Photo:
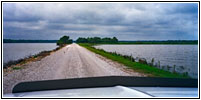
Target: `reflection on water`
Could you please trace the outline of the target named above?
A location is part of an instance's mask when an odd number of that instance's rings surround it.
[[[177,71],[178,70],[181,70],[182,67],[188,71],[190,76],[197,78],[198,76],[198,45],[98,45],[100,46],[95,46],[96,48],[100,48],[110,52],[115,52],[126,55],[131,55],[135,58],[137,59],[140,58],[144,58],[149,62],[151,62],[152,58],[154,58],[155,65],[158,62],[160,62],[160,65],[163,66],[168,66],[166,65],[172,66],[176,66]]]

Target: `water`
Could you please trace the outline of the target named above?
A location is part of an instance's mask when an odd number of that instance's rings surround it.
[[[168,66],[166,65],[172,66],[176,65],[177,70],[182,70],[178,68],[182,68],[179,66],[183,66],[185,69],[185,71],[189,73],[189,75],[195,78],[199,77],[198,76],[198,45],[99,45],[94,47],[98,48],[106,50],[104,51],[115,52],[126,55],[131,55],[135,58],[144,58],[150,63],[153,57],[154,59],[155,65],[159,60],[161,66]]]
[[[5,63],[12,60],[17,60],[22,58],[27,57],[31,55],[37,54],[42,51],[48,50],[52,50],[56,48],[56,46],[57,48],[56,43],[3,43],[3,63]]]

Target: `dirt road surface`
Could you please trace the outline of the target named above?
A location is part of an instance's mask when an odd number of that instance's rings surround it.
[[[10,93],[12,89],[17,83],[25,81],[47,80],[61,79],[76,78],[86,77],[107,76],[144,76],[144,75],[133,71],[122,65],[105,58],[90,51],[74,43],[75,44],[68,45],[65,47],[55,52],[39,61],[33,62],[28,63],[23,65],[23,69],[17,70],[12,71],[14,72],[6,73],[4,71],[3,78],[3,93]]]

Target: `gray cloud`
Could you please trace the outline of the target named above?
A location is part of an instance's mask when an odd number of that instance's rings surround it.
[[[147,39],[151,40],[184,39],[198,39],[198,4],[194,3],[3,3],[3,33],[4,38],[23,39],[57,39],[63,35],[68,35],[74,39],[78,37],[99,36],[103,37],[110,36],[115,36],[122,40],[143,40]]]

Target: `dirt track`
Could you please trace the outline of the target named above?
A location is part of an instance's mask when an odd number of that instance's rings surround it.
[[[144,76],[144,75],[133,71],[133,70],[129,69],[122,65],[105,58],[92,52],[91,52],[84,48],[76,44],[71,44],[52,54],[51,55],[44,58],[40,61],[33,62],[23,65],[23,69],[17,70],[12,71],[14,72],[8,73],[4,73],[3,78],[3,90],[4,94],[6,93],[10,93],[13,86],[20,82],[25,81],[46,80],[62,79],[73,78],[87,77],[104,76]]]

